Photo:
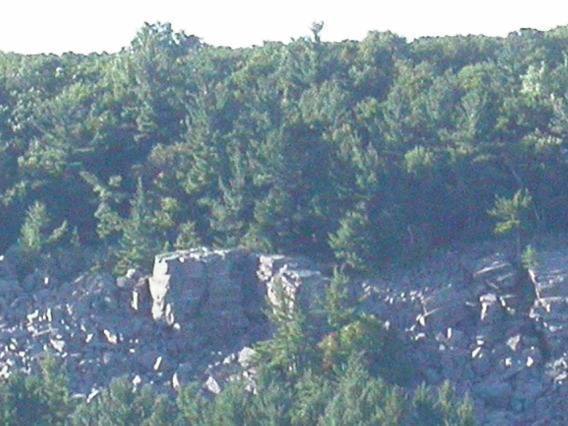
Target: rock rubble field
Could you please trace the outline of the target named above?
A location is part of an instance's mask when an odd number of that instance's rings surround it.
[[[91,399],[114,378],[127,375],[134,385],[152,384],[167,392],[174,392],[190,381],[199,380],[207,392],[218,393],[225,383],[237,374],[254,382],[254,344],[270,337],[272,332],[266,313],[271,301],[275,302],[275,282],[281,283],[292,302],[309,308],[321,303],[329,278],[317,264],[306,259],[279,255],[262,255],[242,250],[218,250],[196,249],[163,254],[156,257],[152,274],[148,277],[132,270],[119,279],[102,272],[85,273],[65,283],[52,283],[49,277],[36,272],[20,282],[6,259],[0,261],[0,377],[6,377],[16,370],[31,372],[38,368],[38,362],[49,353],[63,361],[76,397]],[[448,251],[434,255],[417,266],[385,272],[380,278],[363,280],[355,285],[364,311],[376,315],[400,332],[410,348],[409,355],[417,373],[416,383],[440,384],[450,379],[459,394],[470,393],[482,425],[568,424],[568,250],[559,246],[540,251],[540,265],[527,273],[513,266],[496,246],[488,244],[471,249]]]

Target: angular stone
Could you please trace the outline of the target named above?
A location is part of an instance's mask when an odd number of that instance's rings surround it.
[[[243,368],[247,368],[251,366],[255,355],[256,355],[256,351],[253,349],[248,347],[244,347],[238,354],[238,362]]]
[[[214,394],[218,394],[221,392],[221,388],[219,384],[216,379],[211,376],[206,380],[206,381],[204,385],[205,389]]]

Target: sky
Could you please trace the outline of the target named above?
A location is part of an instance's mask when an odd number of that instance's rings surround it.
[[[424,36],[467,34],[483,34],[495,36],[504,36],[521,28],[533,28],[544,30],[568,24],[568,2],[555,0],[355,0],[159,0],[0,0],[0,50],[22,53],[59,53],[71,51],[80,53],[117,51],[128,45],[144,22],[170,22],[174,28],[199,37],[209,44],[237,47],[257,45],[265,41],[285,41],[309,34],[311,22],[322,21],[326,24],[321,36],[323,40],[332,41],[363,38],[370,30],[392,31],[409,39]]]

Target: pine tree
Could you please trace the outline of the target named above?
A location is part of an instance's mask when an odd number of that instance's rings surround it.
[[[254,201],[251,191],[251,184],[246,175],[246,164],[238,150],[231,158],[232,170],[232,175],[227,183],[224,183],[222,179],[219,179],[219,184],[220,198],[211,201],[211,228],[217,235],[217,239],[220,244],[225,247],[235,247],[241,244],[248,230],[248,224],[252,221]]]
[[[163,238],[158,232],[155,225],[154,216],[146,199],[146,195],[141,180],[139,178],[136,193],[132,201],[129,217],[124,221],[121,229],[122,233],[119,243],[119,247],[117,251],[118,261],[115,270],[118,274],[125,273],[128,268],[135,267],[141,267],[145,269],[149,269],[154,257],[162,248],[164,243]]]
[[[176,418],[177,413],[176,406],[168,396],[164,395],[160,395],[156,397],[151,413],[151,415],[146,419],[145,419],[141,426],[169,426],[172,424],[172,420]]]
[[[497,222],[493,231],[498,235],[508,235],[512,234],[515,240],[515,263],[521,264],[523,245],[523,240],[530,228],[529,211],[532,205],[532,197],[526,189],[516,191],[512,198],[496,197],[494,207],[489,211],[489,215],[495,218]]]
[[[40,202],[36,202],[28,209],[24,223],[20,231],[19,247],[26,256],[33,256],[39,254],[43,249],[60,241],[65,236],[67,229],[67,222],[63,222],[60,226],[54,229],[49,228],[51,221],[47,212],[46,204]]]
[[[405,410],[405,404],[404,397],[395,389],[391,388],[379,379],[371,378],[360,358],[355,353],[349,360],[346,368],[341,375],[335,395],[326,408],[321,424],[328,426],[353,425],[396,425],[403,424],[403,414]]]
[[[274,285],[274,299],[268,301],[270,307],[267,313],[275,328],[275,334],[273,338],[265,342],[261,342],[257,349],[259,354],[258,365],[269,372],[275,372],[277,376],[289,378],[292,382],[302,375],[304,371],[316,365],[317,356],[313,330],[306,314],[300,306],[295,303],[293,296],[289,294],[281,281],[277,281]]]
[[[54,425],[64,424],[67,420],[74,407],[69,393],[67,377],[63,371],[61,371],[54,358],[48,357],[41,365],[41,373],[36,376],[29,376],[19,372],[14,373],[4,382],[0,382],[0,422],[4,425],[27,425],[31,424]]]
[[[329,237],[329,243],[339,263],[348,267],[356,271],[368,271],[375,265],[379,257],[376,247],[376,239],[374,236],[376,232],[369,218],[364,206],[360,205],[354,210],[348,212],[340,222],[339,229]]]
[[[247,420],[245,424],[252,426],[287,426],[291,425],[291,414],[294,401],[294,395],[290,385],[284,381],[274,381],[257,388],[256,391],[247,401],[249,409],[247,411]]]
[[[176,403],[179,414],[179,420],[186,424],[198,426],[201,425],[207,425],[209,423],[209,414],[212,403],[202,395],[201,386],[197,383],[191,383],[181,389],[177,397]]]
[[[201,246],[201,240],[196,230],[195,223],[191,221],[179,224],[177,237],[174,244],[174,247],[179,250],[185,250]]]
[[[356,309],[350,289],[351,283],[347,275],[339,269],[335,267],[332,279],[326,291],[326,300],[325,307],[329,325],[334,332],[338,332],[341,328],[355,320]]]
[[[17,260],[17,268],[20,275],[24,275],[30,272],[43,261],[50,258],[54,248],[64,240],[67,234],[67,222],[65,221],[58,227],[51,226],[51,221],[45,204],[40,202],[35,202],[27,211],[24,222],[20,229],[20,238],[18,239],[17,250],[19,253]]]
[[[472,404],[468,396],[460,400],[455,395],[453,388],[447,380],[438,389],[427,387],[424,383],[416,389],[412,401],[412,424],[439,425],[472,426],[476,424],[474,417]]]
[[[293,426],[316,425],[324,414],[325,408],[332,399],[334,392],[333,383],[327,376],[308,370],[295,385],[294,391],[294,401],[291,414],[291,422]]]
[[[235,381],[228,384],[221,393],[216,396],[213,404],[211,418],[211,424],[218,425],[245,425],[250,423],[247,420],[247,409],[249,404],[250,394],[239,381]]]
[[[152,416],[155,409],[154,403],[157,397],[149,386],[145,386],[141,389],[135,390],[130,381],[126,378],[121,378],[113,381],[109,387],[101,392],[91,403],[84,402],[79,405],[71,417],[71,424],[75,426],[89,426],[94,424],[99,425],[126,426],[135,424],[141,425]]]

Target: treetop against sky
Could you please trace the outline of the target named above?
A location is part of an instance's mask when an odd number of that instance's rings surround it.
[[[261,44],[265,40],[277,40],[284,41],[307,34],[310,24],[315,21],[323,21],[327,24],[322,36],[326,40],[361,39],[371,30],[385,31],[389,30],[411,39],[416,37],[463,34],[481,34],[500,36],[525,27],[544,30],[568,23],[562,18],[568,11],[568,5],[554,0],[531,2],[479,0],[475,2],[463,0],[401,0],[394,2],[367,0],[335,1],[313,0],[308,1],[296,0],[283,1],[265,0],[210,0],[206,1],[164,0],[157,2],[150,0],[92,1],[55,0],[48,2],[41,0],[21,0],[4,4],[0,20],[0,50],[22,53],[59,53],[70,51],[81,53],[108,51],[117,51],[127,45],[144,22],[171,22],[175,29],[202,37],[207,43],[237,47]]]

